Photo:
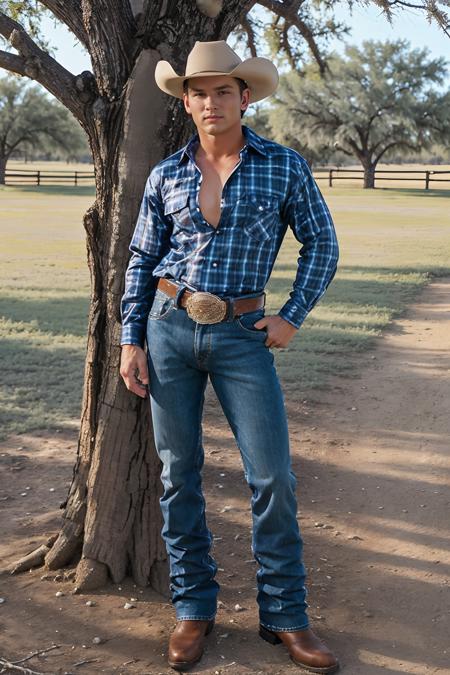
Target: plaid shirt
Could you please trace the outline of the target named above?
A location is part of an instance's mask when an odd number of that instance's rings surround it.
[[[232,297],[264,291],[288,225],[301,245],[297,271],[290,296],[277,314],[298,328],[325,291],[336,271],[338,256],[338,245],[331,215],[305,159],[292,149],[262,137],[246,126],[241,125],[246,142],[240,153],[240,160],[222,189],[220,224],[215,228],[204,219],[199,207],[198,194],[203,176],[195,163],[195,153],[199,140],[198,133],[194,134],[185,146],[156,165],[148,177],[136,226],[129,248],[132,253],[126,273],[124,293],[121,304],[122,328],[121,344],[144,344],[147,320],[159,276],[172,278],[186,285],[189,289],[207,291],[222,297]]]

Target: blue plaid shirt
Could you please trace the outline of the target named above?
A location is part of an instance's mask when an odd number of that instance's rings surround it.
[[[223,187],[220,219],[217,229],[207,222],[200,211],[198,197],[202,175],[195,163],[195,153],[199,140],[197,133],[192,136],[187,145],[157,164],[152,170],[147,181],[138,219],[129,248],[132,253],[126,273],[124,293],[121,304],[122,328],[121,344],[144,345],[147,319],[159,277],[172,278],[186,285],[189,289],[207,291],[225,298],[264,291],[288,225],[301,245],[297,273],[289,297],[277,314],[298,328],[325,291],[336,271],[338,256],[338,245],[331,215],[305,159],[294,150],[260,136],[245,125],[241,125],[246,142],[240,153],[240,160]]]

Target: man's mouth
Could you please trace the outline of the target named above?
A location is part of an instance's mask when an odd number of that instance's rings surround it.
[[[222,116],[212,115],[214,116],[209,116],[204,119],[206,120],[211,120],[220,119],[221,117]]]

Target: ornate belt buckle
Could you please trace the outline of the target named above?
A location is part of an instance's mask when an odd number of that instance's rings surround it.
[[[226,315],[227,305],[226,301],[215,295],[208,292],[195,291],[187,300],[186,305],[186,310],[189,317],[198,323],[203,324],[210,324],[217,323],[223,320]]]

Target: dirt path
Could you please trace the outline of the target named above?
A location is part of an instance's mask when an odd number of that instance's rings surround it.
[[[313,628],[338,653],[344,673],[353,675],[450,673],[449,521],[450,279],[442,279],[429,285],[402,320],[395,321],[378,342],[375,350],[358,357],[353,379],[334,379],[325,391],[316,391],[298,410],[288,406],[294,468],[298,477],[299,519],[305,542],[310,611]],[[62,646],[23,664],[45,673],[94,673],[153,674],[173,672],[165,664],[166,635],[175,623],[170,605],[146,589],[137,589],[128,581],[97,593],[71,596],[72,580],[52,574],[44,580],[40,569],[20,576],[0,578],[0,656],[15,660],[56,643]],[[257,569],[250,552],[249,491],[243,477],[236,447],[213,395],[208,388],[204,441],[207,456],[204,477],[210,526],[216,537],[213,553],[220,565],[221,603],[216,626],[199,667],[192,672],[206,674],[299,673],[281,646],[272,647],[258,638],[254,575]],[[65,497],[75,455],[76,437],[72,434],[18,436],[0,445],[2,531],[0,550],[3,566],[40,543],[58,528],[59,504]],[[125,610],[122,605],[134,597],[136,608]],[[105,641],[97,646],[92,641],[96,635]]]

